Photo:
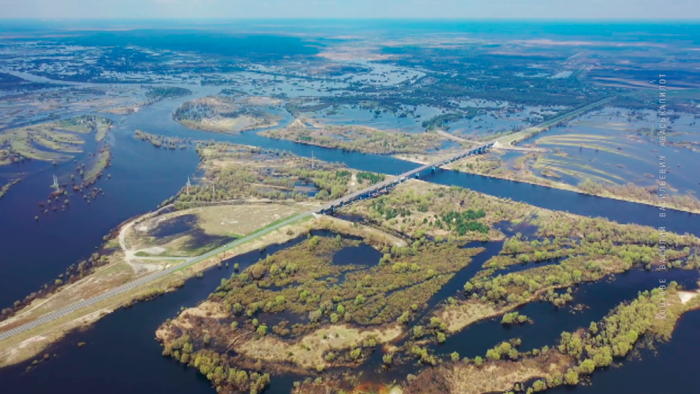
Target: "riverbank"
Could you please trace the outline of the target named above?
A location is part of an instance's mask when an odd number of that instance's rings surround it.
[[[374,249],[365,256],[344,260],[344,250],[358,246],[348,232],[335,228],[332,233],[298,238],[292,246],[260,259],[248,269],[224,279],[201,305],[182,311],[158,327],[157,338],[164,343],[164,354],[200,371],[219,391],[261,389],[281,375],[293,374],[307,380],[296,383],[313,393],[326,387],[349,390],[363,383],[360,371],[372,360],[394,371],[414,371],[413,360],[419,361],[418,372],[429,375],[435,366],[461,360],[458,354],[437,354],[437,346],[469,326],[539,300],[561,307],[568,303],[579,285],[635,269],[660,267],[654,245],[658,243],[658,233],[651,227],[628,225],[539,208],[455,187],[438,186],[411,179],[382,196],[340,208],[339,215],[353,221],[350,228],[366,225],[404,239],[408,246],[398,247],[357,234]],[[510,351],[519,345],[514,342],[496,358],[491,351],[485,371],[466,360],[460,368],[479,379],[467,392],[465,382],[454,375],[445,375],[444,386],[432,386],[434,391],[457,393],[483,393],[513,389],[520,382],[537,378],[552,380],[552,387],[562,384],[559,377],[579,370],[572,355],[559,350]],[[669,268],[696,270],[700,263],[696,252],[700,239],[691,235],[667,234]],[[493,368],[502,369],[504,376],[495,383],[484,376]],[[658,300],[658,290],[642,301],[647,309]],[[697,293],[687,292],[682,311],[688,310]],[[673,297],[673,320],[680,316],[679,302]],[[403,387],[414,393],[417,387],[409,376]],[[248,380],[226,379],[244,374],[256,378]],[[674,324],[663,327],[663,335],[669,336]],[[515,264],[523,266],[512,272],[504,271]],[[626,302],[617,307],[624,311]]]
[[[283,118],[268,111],[270,108],[280,106],[281,100],[269,97],[251,97],[239,94],[232,95],[218,95],[199,98],[183,103],[173,114],[174,119],[187,128],[211,132],[235,134],[245,131],[277,126]]]
[[[100,302],[83,309],[84,313],[70,314],[50,323],[43,331],[32,330],[28,332],[45,332],[41,339],[34,335],[30,346],[19,346],[23,354],[29,354],[62,336],[65,331],[94,322],[97,317],[85,320],[83,315],[95,312],[97,307],[107,313],[134,300],[151,297],[174,288],[186,278],[214,264],[212,258],[218,255],[219,261],[230,256],[220,253],[209,256],[213,250],[226,251],[229,243],[260,233],[262,238],[267,231],[287,222],[291,218],[317,209],[321,202],[383,180],[383,175],[346,169],[341,165],[309,160],[284,152],[263,150],[254,147],[221,143],[208,143],[199,147],[200,169],[204,175],[198,185],[187,185],[171,200],[173,204],[120,225],[120,229],[105,237],[105,244],[87,260],[73,266],[75,272],[59,276],[53,283],[3,311],[6,320],[0,323],[0,333],[34,321],[55,310],[61,310],[85,299],[91,299],[112,289],[127,285],[149,274],[169,269],[176,265],[191,262],[184,277],[177,272],[151,285],[135,288],[122,293],[111,302]],[[16,362],[26,356],[6,354],[7,362]],[[268,236],[265,242],[274,243],[275,239]],[[368,237],[374,231],[368,229]],[[176,207],[176,212],[167,212]]]
[[[150,298],[177,288],[187,279],[195,276],[205,270],[219,264],[221,260],[274,244],[284,242],[299,233],[319,225],[318,219],[297,222],[284,228],[268,233],[236,247],[197,262],[161,279],[79,310],[73,313],[4,340],[0,342],[0,366],[12,365],[34,357],[49,345],[59,339],[72,330],[87,327],[102,317],[119,308],[129,305],[138,300]],[[159,218],[151,214],[146,214],[121,226],[117,236],[108,240],[104,250],[109,252],[109,262],[91,274],[68,286],[62,288],[47,297],[38,298],[10,318],[0,323],[0,334],[17,326],[35,321],[50,311],[57,310],[102,293],[116,287],[133,281],[151,272],[165,269],[175,263],[167,257],[138,257],[132,249],[122,250],[123,240],[135,224],[141,224],[145,221]],[[270,208],[265,205],[241,205],[236,206],[242,209],[260,207]],[[292,209],[301,210],[309,210],[308,205],[300,204]],[[230,230],[245,233],[245,224],[240,229],[230,225]],[[269,224],[262,220],[254,232],[264,228]],[[213,211],[222,207],[212,207]],[[194,208],[201,211],[206,208]],[[293,210],[288,212],[293,215]]]
[[[446,146],[450,147],[461,144],[437,132],[413,133],[401,132],[397,130],[382,130],[366,126],[356,125],[334,125],[314,124],[310,121],[303,119],[297,119],[287,127],[264,131],[258,134],[269,138],[288,140],[303,144],[347,151],[384,155],[407,154],[433,154],[440,151]],[[313,125],[307,128],[307,124]]]
[[[521,173],[511,174],[505,174],[483,173],[469,168],[469,164],[482,159],[479,157],[469,157],[444,166],[447,169],[464,173],[478,175],[490,178],[494,178],[528,184],[585,194],[603,198],[646,205],[656,207],[662,207],[679,211],[700,214],[700,207],[696,207],[695,203],[685,204],[677,204],[670,198],[663,201],[650,201],[612,193],[608,190],[600,186],[593,188],[593,190],[571,185],[561,182],[546,180],[534,176],[530,177],[525,176]],[[431,156],[429,161],[427,156],[413,155],[394,155],[399,159],[409,161],[419,164],[427,164],[439,160],[441,156]],[[619,186],[623,190],[626,186]]]
[[[22,181],[20,180],[22,179],[12,179],[7,183],[3,185],[0,189],[0,199],[2,199],[9,191],[12,186]]]

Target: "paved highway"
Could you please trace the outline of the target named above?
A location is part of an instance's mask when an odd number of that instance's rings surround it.
[[[553,126],[562,121],[582,114],[613,99],[614,95],[577,109],[549,120],[539,125],[530,127],[519,132],[496,138],[479,145],[460,152],[446,159],[439,160],[435,162],[427,164],[399,175],[396,179],[385,181],[371,186],[365,189],[340,198],[325,205],[320,209],[320,213],[332,212],[335,208],[349,204],[359,200],[373,197],[373,193],[378,193],[382,194],[386,192],[391,188],[415,176],[417,179],[423,171],[434,170],[452,162],[456,161],[468,156],[485,153],[488,149],[492,148],[497,141],[507,140],[509,144],[513,141],[536,131]]]
[[[384,181],[331,202],[323,206],[319,211],[321,213],[331,212],[337,207],[343,206],[359,200],[373,197],[374,193],[384,194],[390,188],[395,186],[413,177],[419,178],[421,172],[437,169],[444,165],[468,156],[485,153],[490,148],[494,145],[495,141],[482,144],[478,147],[469,149],[458,153],[446,159],[423,165],[415,169],[405,172],[390,180]]]
[[[497,139],[458,153],[448,158],[424,165],[400,175],[396,178],[376,184],[362,190],[343,197],[321,207],[295,216],[230,243],[200,256],[187,259],[182,263],[158,272],[153,273],[90,298],[79,301],[61,309],[49,313],[32,322],[16,327],[0,334],[0,341],[75,312],[81,309],[98,303],[159,279],[172,273],[216,255],[265,234],[269,233],[303,218],[319,212],[324,213],[359,200],[373,197],[374,193],[384,194],[392,187],[413,177],[419,177],[421,172],[436,169],[442,166],[468,156],[484,153],[493,146]],[[613,98],[608,98],[581,108],[546,122],[541,125],[532,127],[518,133],[530,132],[537,127],[549,127],[568,117],[576,116],[608,101]]]
[[[0,333],[0,341],[4,340],[18,334],[70,314],[84,308],[98,303],[102,301],[119,295],[143,285],[150,283],[179,270],[218,254],[226,250],[233,248],[264,234],[274,231],[291,223],[313,214],[315,210],[295,216],[218,248],[198,257],[188,259],[184,262],[161,271],[153,273],[112,289],[93,297],[79,301],[61,309],[51,312],[34,321],[14,328],[6,332]]]

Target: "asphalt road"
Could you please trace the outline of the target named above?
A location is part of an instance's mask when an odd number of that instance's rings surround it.
[[[36,320],[14,328],[0,334],[0,341],[4,340],[41,325],[63,317],[84,308],[134,289],[162,278],[167,275],[235,247],[260,236],[271,232],[303,218],[314,214],[322,209],[329,209],[332,205],[339,206],[341,202],[352,201],[355,197],[372,192],[392,184],[394,180],[382,182],[334,201],[318,209],[303,213],[249,235],[197,257],[191,258],[182,263],[158,272],[153,273],[90,298],[85,299],[58,310],[46,314]],[[461,152],[447,159],[443,159],[417,168],[399,175],[399,179],[409,178],[415,174],[433,167],[439,167],[457,157],[462,156],[469,152],[491,144],[500,138],[496,138],[492,141],[486,142],[478,147]],[[540,125],[521,131],[522,134],[536,127],[546,127],[554,124],[568,117],[575,116],[612,99],[608,98],[586,106],[548,121]]]
[[[124,293],[146,284],[150,283],[179,270],[235,247],[260,236],[269,233],[296,221],[315,213],[315,210],[300,214],[242,238],[197,257],[191,258],[180,264],[173,266],[161,271],[153,273],[112,289],[93,297],[76,302],[58,310],[46,314],[36,320],[14,328],[6,332],[0,333],[0,341],[4,340],[41,325],[63,317],[84,308]]]

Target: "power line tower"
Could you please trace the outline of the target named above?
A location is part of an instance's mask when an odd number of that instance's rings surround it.
[[[53,175],[53,182],[52,186],[55,190],[57,194],[60,190],[60,187],[58,183],[58,181],[56,175]]]
[[[189,196],[189,189],[191,185],[190,179],[188,175],[186,186],[186,192]]]

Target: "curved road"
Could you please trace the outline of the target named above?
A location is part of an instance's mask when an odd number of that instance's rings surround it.
[[[472,148],[454,155],[447,159],[440,160],[430,164],[424,165],[399,175],[398,178],[376,184],[334,201],[320,208],[300,214],[261,230],[197,257],[190,258],[180,264],[155,273],[150,274],[133,281],[109,290],[96,296],[77,302],[58,310],[48,313],[36,320],[14,328],[0,334],[0,341],[4,340],[21,333],[70,314],[84,308],[152,282],[177,271],[247,242],[262,235],[269,233],[303,218],[347,203],[351,203],[365,197],[369,197],[371,193],[397,184],[425,170],[438,167],[470,155],[482,153],[491,147],[500,138],[497,138],[476,148]],[[539,127],[548,127],[564,119],[579,115],[597,106],[605,103],[613,98],[610,97],[563,115],[537,126],[532,127],[515,134],[530,132]]]
[[[80,301],[58,310],[49,313],[32,322],[22,325],[0,334],[0,341],[4,340],[28,330],[70,314],[84,308],[134,289],[140,286],[147,284],[184,268],[242,244],[264,234],[274,231],[291,223],[313,214],[315,210],[294,216],[288,219],[242,238],[200,256],[187,259],[185,262],[158,272],[150,274],[133,281],[109,290],[103,293],[85,300]]]

